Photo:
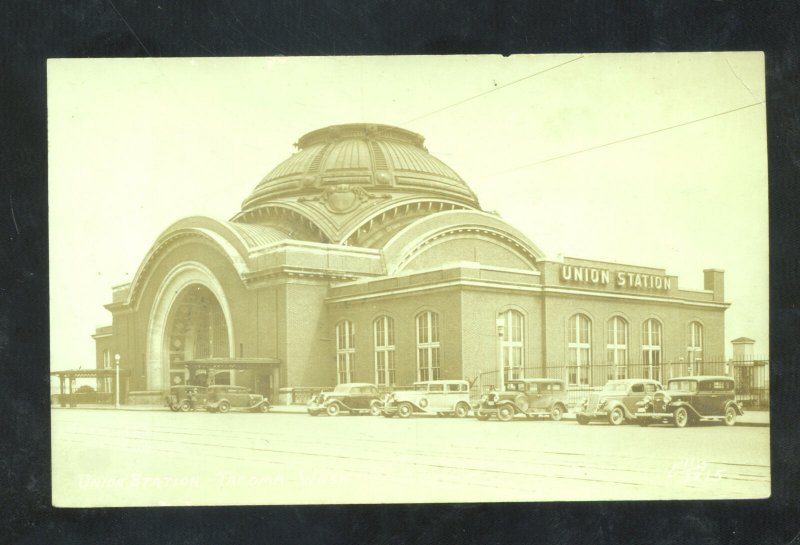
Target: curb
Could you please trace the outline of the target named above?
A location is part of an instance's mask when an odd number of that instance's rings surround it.
[[[55,409],[59,410],[78,409],[101,410],[115,410],[139,412],[146,411],[158,411],[171,412],[169,408],[165,406],[149,406],[145,405],[135,406],[121,406],[117,408],[113,406],[98,406],[84,405],[86,406],[70,407],[51,406],[51,410]],[[286,409],[285,406],[273,406],[268,413],[282,414],[309,415],[305,409]],[[770,427],[770,420],[763,422],[746,421],[738,420],[734,427]],[[562,420],[569,420],[574,421],[576,416],[572,413],[565,413]]]

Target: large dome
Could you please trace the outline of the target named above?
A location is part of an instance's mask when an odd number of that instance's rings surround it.
[[[428,152],[424,145],[424,138],[419,134],[392,126],[371,124],[348,124],[332,126],[310,132],[300,138],[296,144],[298,151],[275,168],[257,185],[253,192],[243,203],[243,211],[278,197],[315,192],[321,188],[343,184],[355,185],[367,189],[386,190],[451,198],[478,207],[478,202],[474,194],[456,172]]]
[[[308,232],[313,232],[312,240],[349,244],[365,244],[364,240],[355,240],[365,224],[392,209],[392,217],[380,217],[381,223],[395,222],[394,229],[399,228],[402,219],[433,211],[457,209],[481,209],[476,196],[456,172],[428,152],[424,145],[424,138],[416,133],[392,126],[362,123],[330,126],[307,133],[296,144],[298,151],[273,169],[256,187],[243,203],[241,211],[232,221],[251,223],[268,223],[275,220],[275,215],[292,216]],[[386,238],[375,234],[374,229],[370,245]]]

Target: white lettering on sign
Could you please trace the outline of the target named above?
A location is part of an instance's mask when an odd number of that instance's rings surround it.
[[[562,279],[569,281],[607,285],[610,281],[610,270],[584,267],[579,267],[568,265],[562,265],[561,272]]]
[[[671,289],[671,278],[667,276],[618,271],[613,274],[615,286],[619,288],[634,289],[646,289],[667,291]],[[607,269],[569,265],[561,265],[561,279],[573,283],[582,283],[596,285],[607,285],[611,284],[612,272]]]

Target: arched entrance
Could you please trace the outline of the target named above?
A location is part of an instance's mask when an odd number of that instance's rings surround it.
[[[151,391],[166,390],[175,377],[185,376],[182,362],[187,360],[214,357],[228,357],[234,354],[234,337],[230,312],[224,292],[220,283],[207,267],[197,262],[185,262],[175,268],[164,278],[156,296],[150,316],[147,341],[147,388]],[[218,383],[226,379],[223,375],[215,377]]]
[[[185,384],[189,378],[188,371],[182,363],[194,359],[219,358],[230,357],[227,326],[221,306],[212,292],[206,287],[200,284],[193,284],[184,288],[178,295],[170,311],[167,321],[165,339],[168,356],[170,385]],[[231,384],[231,373],[227,371],[216,372],[213,381],[217,384]],[[208,377],[203,374],[196,377],[195,384],[204,385],[208,384]]]

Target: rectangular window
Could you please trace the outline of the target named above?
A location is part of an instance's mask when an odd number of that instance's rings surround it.
[[[352,322],[345,320],[336,325],[336,336],[337,344],[336,348],[337,362],[337,379],[339,384],[354,382],[355,349],[354,342],[354,330]]]
[[[417,325],[417,349],[418,381],[435,380],[439,380],[439,353],[440,347],[439,336],[438,313],[427,311],[418,315],[416,319]]]
[[[394,341],[394,320],[387,316],[378,317],[374,322],[374,346],[375,368],[375,380],[376,384],[381,385],[391,386],[395,384]]]

